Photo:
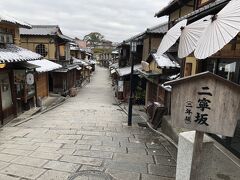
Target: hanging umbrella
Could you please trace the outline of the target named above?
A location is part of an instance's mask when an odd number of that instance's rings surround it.
[[[200,38],[202,34],[206,28],[211,22],[211,15],[209,15],[193,23],[188,25],[185,27],[184,28],[181,33],[179,45],[178,52],[178,56],[179,58],[183,58],[187,56],[192,53],[195,49]]]
[[[206,29],[199,41],[195,51],[194,54],[196,58],[200,59],[204,59],[214,54],[220,50],[227,44],[239,33],[240,29],[240,5],[239,0],[232,0],[216,15],[213,16],[211,22]]]
[[[163,38],[159,47],[157,51],[157,55],[160,56],[164,54],[162,53],[165,53],[171,46],[175,44],[179,37],[180,37],[182,29],[186,26],[187,22],[186,18],[185,20],[183,20],[178,23],[171,28],[166,34]]]

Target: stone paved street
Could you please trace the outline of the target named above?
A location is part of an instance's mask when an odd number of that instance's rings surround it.
[[[68,99],[64,104],[48,112],[15,127],[8,126],[1,129],[0,136],[0,180],[38,179],[39,180],[66,180],[71,175],[79,171],[86,170],[97,170],[106,172],[116,179],[121,180],[170,180],[174,179],[176,162],[176,148],[165,139],[146,128],[138,126],[135,122],[132,128],[127,126],[127,116],[116,104],[111,87],[108,70],[98,67],[91,81],[91,83],[81,89],[77,97]],[[77,178],[80,179],[88,179],[86,178]]]

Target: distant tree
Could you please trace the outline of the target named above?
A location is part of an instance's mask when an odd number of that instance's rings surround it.
[[[95,53],[108,53],[108,54],[112,52],[112,49],[100,48],[94,48],[93,51]]]
[[[86,43],[90,43],[92,45],[96,45],[98,43],[102,42],[104,38],[104,37],[101,33],[97,32],[92,32],[89,34],[84,36],[84,40],[88,42]]]

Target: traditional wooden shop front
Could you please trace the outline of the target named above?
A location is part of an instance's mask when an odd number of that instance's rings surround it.
[[[35,79],[36,85],[36,97],[39,99],[41,99],[49,96],[49,77],[52,72],[51,71],[62,68],[62,66],[58,64],[51,61],[44,59],[40,59],[42,60],[35,60],[28,63],[38,66],[36,69]]]
[[[118,88],[115,89],[116,93],[118,99],[125,101],[127,101],[129,97],[130,93],[130,84],[131,64],[131,60],[133,61],[135,74],[134,72],[134,88],[135,100],[139,99],[143,99],[145,98],[141,96],[144,94],[143,90],[145,90],[145,82],[140,79],[142,78],[138,77],[138,73],[137,70],[141,68],[141,64],[143,51],[143,39],[142,34],[139,34],[135,36],[128,39],[124,41],[118,45],[119,56],[118,61],[118,68],[116,69],[117,75],[117,83]],[[130,44],[132,41],[136,42],[136,52],[135,52],[131,54],[130,49]],[[136,95],[138,94],[139,98]]]
[[[163,84],[168,81],[176,78],[181,75],[180,74],[180,65],[175,61],[169,58],[169,56],[167,55],[158,56],[156,53],[151,53],[153,54],[150,54],[146,61],[142,61],[142,70],[139,70],[140,74],[147,80],[146,87],[146,94],[145,107],[155,102],[158,102],[166,108],[169,113],[170,111],[170,90],[169,88],[164,86]]]
[[[28,61],[41,59],[41,55],[35,53],[23,48],[19,47],[20,42],[19,27],[32,28],[29,24],[25,23],[3,14],[1,14],[0,31],[0,80],[0,118],[1,124],[5,124],[8,120],[16,116],[29,108],[33,106],[35,95],[35,91],[34,80],[32,84],[32,80],[34,79],[34,70],[37,67],[25,62]]]
[[[125,67],[123,68],[118,68],[116,69],[117,75],[117,83],[116,94],[118,99],[123,101],[127,101],[129,97],[130,93],[130,81],[131,67]],[[141,68],[141,64],[136,64],[138,65],[134,65],[134,72],[135,70],[134,77],[134,92],[136,91],[138,84],[139,80],[140,81],[142,80],[138,77],[138,73],[137,70]]]
[[[240,45],[239,40],[239,35],[238,35],[216,53],[202,60],[198,60],[193,54],[191,54],[182,60],[182,76],[189,76],[197,74],[205,71],[209,71],[235,83],[240,83],[240,64],[239,57],[240,59],[239,49]],[[188,11],[180,16],[178,13],[183,6],[187,6],[187,1],[178,6],[178,8],[174,8],[171,4],[159,12],[156,16],[160,17],[163,15],[170,15],[169,21],[177,23],[183,21],[181,20],[187,19],[189,24],[195,22],[208,15],[215,15],[222,9],[231,1],[227,0],[221,0],[219,1],[205,1],[203,4],[203,1],[190,1],[197,5],[192,8],[192,11],[189,6]],[[240,158],[240,140],[239,136],[240,128],[239,122],[238,124],[233,138],[229,138],[224,136],[212,135],[214,138],[226,147],[236,155]],[[215,19],[212,20],[215,21]]]
[[[80,87],[84,81],[86,81],[90,82],[90,78],[92,70],[92,66],[91,68],[90,64],[83,60],[72,57],[73,61],[73,64],[80,66],[76,69],[80,72],[77,73],[77,83]]]
[[[53,92],[57,94],[61,94],[61,95],[65,96],[69,94],[70,94],[71,90],[76,87],[76,78],[77,68],[79,68],[79,66],[74,64],[69,64],[71,65],[66,65],[59,69],[52,71],[53,88]]]
[[[77,66],[72,65],[71,58],[70,48],[70,44],[75,40],[63,34],[58,26],[54,25],[35,25],[30,29],[26,29],[22,28],[20,29],[21,37],[21,46],[27,48],[40,54],[45,58],[61,65],[64,68],[56,73],[56,72],[51,73],[49,77],[49,91],[54,93],[58,93],[64,95],[69,92],[70,92],[70,88],[76,87],[76,73],[73,67],[77,68]],[[59,76],[64,77],[64,81],[59,80]]]

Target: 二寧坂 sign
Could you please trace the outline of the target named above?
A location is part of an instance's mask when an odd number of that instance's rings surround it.
[[[172,122],[174,127],[182,128],[204,132],[222,135],[232,137],[234,134],[235,129],[237,124],[237,120],[240,119],[240,86],[223,78],[209,72],[205,72],[196,75],[165,83],[172,86],[171,105],[171,114]]]

